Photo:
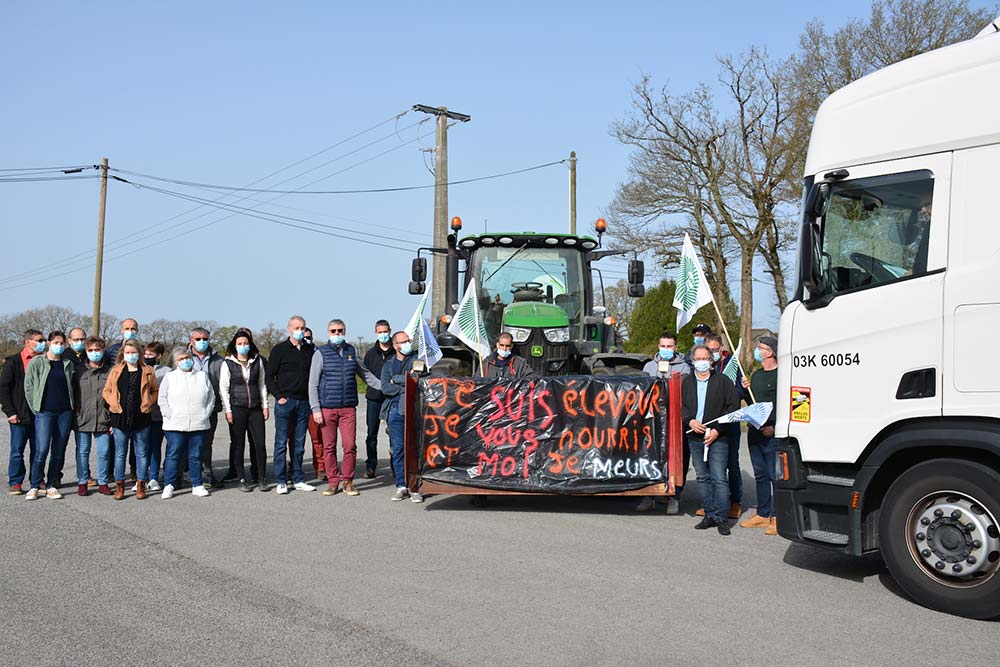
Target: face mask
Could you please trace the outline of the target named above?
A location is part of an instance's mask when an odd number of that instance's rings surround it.
[[[674,356],[674,350],[661,348],[658,352],[659,356],[664,360],[672,360]]]
[[[304,330],[297,330],[292,332],[292,338],[297,341],[302,341],[305,336]]]
[[[713,352],[712,355],[712,360],[716,362],[720,360],[721,356],[721,353],[717,352]]]
[[[45,352],[47,346],[45,341],[39,341],[35,343],[34,349],[35,353],[41,354]]]
[[[709,371],[711,367],[711,362],[707,360],[701,360],[697,361],[693,361],[693,365],[697,372],[704,373]]]
[[[704,344],[704,337],[700,336],[695,336],[693,340],[695,345],[700,345]]]
[[[178,368],[184,371],[191,371],[194,365],[194,361],[189,358],[181,360],[177,364]]]
[[[382,333],[377,335],[377,339],[379,343],[385,344],[389,342],[390,338],[390,333]]]
[[[143,360],[145,365],[152,367],[155,367],[157,360],[156,358],[144,358]]]
[[[400,353],[406,356],[410,355],[413,350],[411,342],[408,341],[400,345]]]
[[[209,342],[206,340],[197,340],[194,344],[194,348],[198,353],[203,353],[207,350],[209,346]]]
[[[139,357],[138,353],[129,353],[123,355],[123,358],[126,363],[134,365],[138,363]]]
[[[310,337],[305,337],[304,339],[303,337],[303,342],[308,344],[312,344],[313,343],[313,339]]]
[[[123,340],[133,340],[137,338],[137,332],[132,330],[128,330],[123,333]]]
[[[330,340],[333,344],[338,346],[343,344],[345,340],[345,336],[338,334],[332,335]]]
[[[759,363],[762,362],[763,358],[761,352],[759,348],[755,348],[754,350],[753,357],[755,361]]]
[[[72,341],[71,346],[72,350],[76,352],[82,352],[85,346],[84,341]]]
[[[509,350],[498,349],[497,352],[497,356],[502,359],[507,359],[505,358],[511,357],[510,356],[512,352],[513,351]]]
[[[65,346],[61,344],[51,344],[49,347],[49,351],[55,356],[59,356],[64,352]]]
[[[103,350],[98,351],[88,351],[87,354],[89,361],[96,363],[101,362],[105,354]]]
[[[236,348],[237,353],[244,356],[249,355],[250,349],[250,345],[237,345]]]

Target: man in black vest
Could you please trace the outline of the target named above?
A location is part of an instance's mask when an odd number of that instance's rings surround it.
[[[367,410],[366,415],[367,426],[366,449],[366,478],[375,478],[378,460],[377,444],[381,410],[385,397],[381,390],[369,385],[366,391]],[[366,353],[364,359],[364,365],[377,377],[381,377],[381,372],[384,365],[396,352],[391,341],[391,327],[387,320],[381,319],[376,322],[374,330],[376,342]],[[390,450],[390,464],[392,459]]]
[[[381,380],[373,375],[358,356],[355,348],[346,341],[346,325],[341,319],[330,320],[328,328],[330,336],[326,344],[316,349],[311,362],[308,387],[310,409],[314,420],[320,427],[324,453],[324,465],[329,485],[323,495],[335,495],[343,481],[345,494],[352,496],[360,495],[353,483],[356,461],[356,412],[359,399],[355,376],[362,377],[372,388],[381,389]],[[338,427],[343,443],[343,468],[338,467],[337,446]]]

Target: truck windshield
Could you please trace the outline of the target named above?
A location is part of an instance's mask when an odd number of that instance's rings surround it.
[[[854,289],[868,287],[926,273],[934,178],[929,170],[911,172],[840,182],[832,185],[822,224],[820,293],[810,295],[814,297],[827,296]]]
[[[478,285],[480,304],[491,340],[498,336],[504,307],[515,302],[539,302],[554,303],[566,312],[570,322],[571,335],[576,335],[575,327],[582,327],[585,292],[580,251],[567,248],[514,247],[482,247],[476,250],[469,267],[471,277],[475,277]]]

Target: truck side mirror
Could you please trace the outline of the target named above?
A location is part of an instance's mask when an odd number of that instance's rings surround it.
[[[635,298],[643,297],[645,294],[645,288],[643,284],[628,284],[628,296]]]
[[[640,260],[631,260],[628,264],[628,282],[633,285],[643,284],[644,280],[644,262]]]
[[[420,281],[411,281],[408,286],[408,290],[409,294],[414,295],[419,295],[425,293],[426,286],[424,282]]]
[[[411,278],[413,282],[422,283],[426,281],[427,265],[426,258],[419,257],[412,259],[411,270]],[[423,293],[423,288],[421,288],[420,292],[413,292],[411,286],[411,294],[418,293]]]

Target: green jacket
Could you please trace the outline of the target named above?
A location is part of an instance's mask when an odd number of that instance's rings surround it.
[[[25,373],[25,392],[29,407],[33,413],[38,413],[41,409],[42,400],[48,375],[50,371],[50,365],[46,354],[41,354],[31,359]],[[75,410],[75,405],[73,381],[75,369],[75,364],[68,358],[61,359],[63,364],[71,405]]]

